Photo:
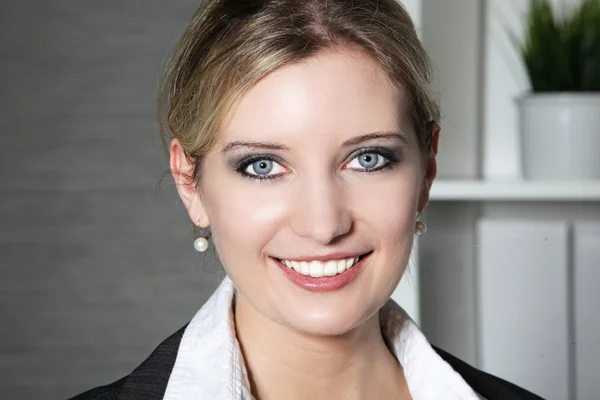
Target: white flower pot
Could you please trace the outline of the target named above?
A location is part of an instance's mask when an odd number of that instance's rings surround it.
[[[600,179],[600,93],[550,93],[546,94],[532,94],[519,99],[520,121],[522,144],[522,161],[524,177],[530,179]]]

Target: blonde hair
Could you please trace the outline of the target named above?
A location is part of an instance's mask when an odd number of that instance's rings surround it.
[[[220,126],[227,115],[246,92],[262,78],[279,67],[304,60],[328,48],[342,46],[357,48],[374,59],[405,96],[412,115],[421,151],[427,151],[431,145],[432,123],[439,122],[440,115],[439,104],[430,89],[431,70],[430,61],[417,36],[413,22],[404,8],[394,0],[204,0],[185,31],[168,63],[159,95],[159,120],[164,147],[173,137],[177,138],[188,157],[195,162],[196,168],[193,178],[197,180],[203,156],[213,147]]]

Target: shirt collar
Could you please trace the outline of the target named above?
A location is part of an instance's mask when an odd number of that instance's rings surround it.
[[[184,332],[173,369],[164,396],[164,400],[197,400],[210,398],[216,400],[251,400],[250,387],[239,344],[235,337],[234,321],[231,307],[235,291],[232,281],[226,277],[215,292],[194,317]],[[380,311],[380,318],[383,334],[392,351],[403,367],[407,383],[414,400],[475,400],[480,399],[457,373],[435,352],[418,327],[398,304],[390,299]]]

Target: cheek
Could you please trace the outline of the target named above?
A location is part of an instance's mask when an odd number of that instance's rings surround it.
[[[420,180],[416,174],[403,174],[401,177],[378,185],[377,189],[368,207],[361,206],[362,218],[370,233],[377,251],[376,268],[370,269],[370,276],[373,296],[381,296],[382,301],[387,300],[396,287],[407,267],[413,247],[414,233],[420,190]]]
[[[214,235],[214,239],[222,258],[229,258],[233,255],[231,249],[235,249],[235,253],[245,257],[252,256],[252,251],[259,257],[259,252],[275,233],[279,222],[286,214],[286,201],[265,184],[244,182],[236,183],[230,181],[226,184],[214,184],[205,191],[209,194],[205,200]]]
[[[412,237],[416,217],[421,186],[417,171],[406,171],[396,175],[380,182],[373,183],[366,187],[358,188],[353,192],[352,199],[353,207],[358,218],[362,220],[374,231],[381,242],[393,241],[400,244],[408,237]]]

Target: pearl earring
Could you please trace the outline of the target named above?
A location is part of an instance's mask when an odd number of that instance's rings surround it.
[[[422,221],[416,221],[415,228],[415,234],[419,236],[425,234],[427,231],[427,225]]]
[[[208,234],[201,233],[202,236],[195,239],[194,243],[194,247],[196,251],[200,252],[204,252],[209,248],[209,244],[208,240],[211,236],[210,232],[206,233]]]

